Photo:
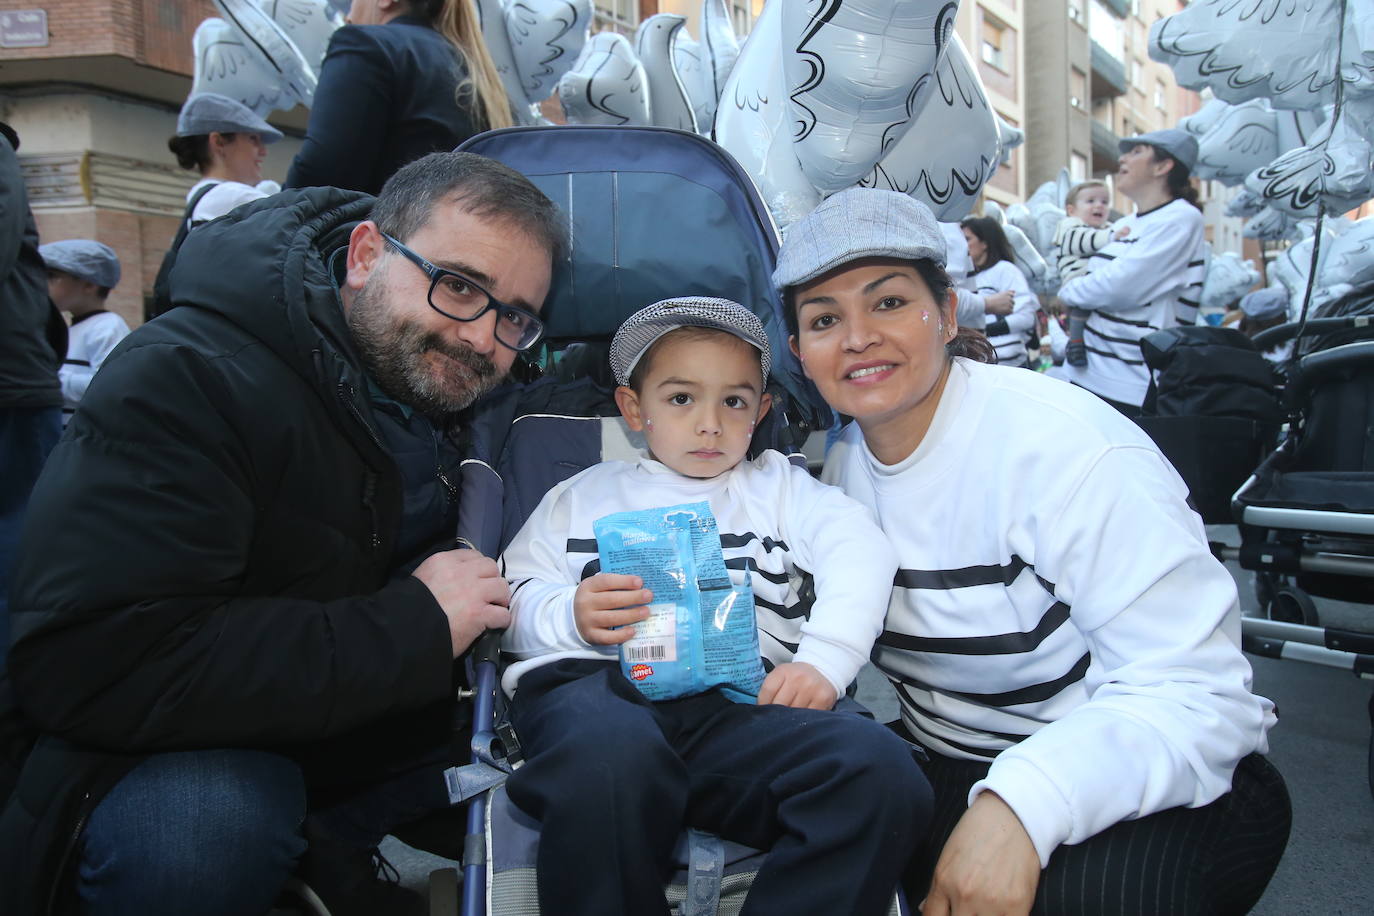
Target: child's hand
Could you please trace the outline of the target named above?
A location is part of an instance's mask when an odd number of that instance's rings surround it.
[[[806,663],[791,662],[779,665],[768,674],[759,690],[757,705],[773,704],[801,708],[828,710],[834,706],[838,698],[835,688],[815,667]]]
[[[576,590],[574,600],[574,616],[577,629],[582,638],[591,645],[616,645],[626,642],[636,634],[632,625],[649,617],[648,602],[652,600],[652,591],[643,588],[643,580],[637,576],[606,573],[599,573],[581,581]]]
[[[1123,239],[1130,235],[1131,227],[1128,225],[1123,225],[1115,232],[1114,237],[1117,241]]]

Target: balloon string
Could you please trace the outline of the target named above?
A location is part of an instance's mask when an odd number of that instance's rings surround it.
[[[1312,252],[1298,329],[1293,342],[1293,360],[1298,358],[1301,339],[1304,335],[1309,315],[1309,310],[1319,264],[1324,220],[1327,210],[1326,196],[1322,193],[1319,197]],[[1335,86],[1331,130],[1328,134],[1328,143],[1337,126],[1343,109],[1344,83],[1342,76],[1342,62],[1343,38],[1348,0],[1340,0],[1340,14],[1337,25],[1335,64]]]

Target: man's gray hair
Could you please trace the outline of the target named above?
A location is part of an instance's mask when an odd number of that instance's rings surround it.
[[[464,210],[477,216],[507,221],[549,248],[555,262],[560,259],[567,243],[567,229],[556,205],[520,173],[490,158],[467,152],[436,152],[410,163],[392,175],[383,186],[371,213],[371,218],[383,232],[405,243],[426,224],[436,203],[450,198]]]

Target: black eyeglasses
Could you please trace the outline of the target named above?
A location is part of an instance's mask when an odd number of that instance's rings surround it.
[[[537,344],[544,331],[544,324],[537,315],[522,308],[501,302],[471,279],[454,272],[439,268],[383,231],[382,236],[386,242],[423,271],[431,280],[428,295],[428,305],[437,312],[455,321],[472,322],[494,309],[497,314],[495,337],[503,345],[515,351],[527,350]]]

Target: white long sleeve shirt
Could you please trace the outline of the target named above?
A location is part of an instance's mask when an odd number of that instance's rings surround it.
[[[867,448],[855,423],[831,450],[823,477],[872,508],[899,553],[901,569],[873,661],[894,681],[906,727],[934,751],[958,758],[993,761],[969,797],[993,789],[1017,813],[1045,865],[1056,846],[1081,842],[1118,822],[1173,807],[1206,805],[1228,790],[1235,764],[1249,752],[1266,750],[1274,706],[1251,692],[1251,668],[1239,649],[1240,619],[1235,582],[1209,551],[1201,520],[1185,505],[1186,486],[1147,436],[1132,422],[1086,392],[1036,374],[956,360],[929,431],[915,452],[897,465],[882,465]]]
[[[1148,334],[1182,324],[1195,324],[1205,270],[1206,254],[1202,214],[1185,200],[1177,199],[1152,210],[1126,217],[1116,224],[1131,227],[1126,238],[1113,241],[1091,256],[1087,274],[1064,283],[1057,295],[1068,306],[1092,311],[1085,328],[1087,366],[1065,366],[1064,378],[1112,400],[1133,405],[1143,404],[1150,378],[1138,344]]]
[[[833,487],[821,484],[777,452],[769,451],[712,479],[686,478],[647,456],[634,463],[611,461],[593,466],[549,490],[503,555],[504,572],[512,586],[512,621],[503,638],[502,649],[519,660],[504,671],[503,687],[512,694],[525,670],[565,657],[617,659],[617,646],[592,647],[578,634],[572,610],[577,584],[601,570],[592,523],[607,514],[707,500],[716,519],[726,564],[735,585],[750,581],[755,598],[761,652],[773,665],[794,661],[812,664],[842,695],[866,660],[881,628],[891,591],[897,556],[867,509]]]
[[[1035,328],[1039,302],[1020,269],[1011,261],[1000,261],[969,276],[965,282],[975,294],[985,297],[998,291],[1011,290],[1014,294],[1012,312],[1004,316],[985,314],[984,329],[997,354],[998,364],[1024,368],[1028,362],[1027,337]]]
[[[66,414],[72,413],[98,370],[115,346],[131,331],[122,317],[112,312],[97,311],[74,320],[69,332],[67,353],[58,374],[63,395],[63,409]]]
[[[193,226],[225,215],[240,205],[278,193],[281,189],[277,182],[270,180],[264,180],[253,186],[238,182],[213,179],[204,179],[194,184],[187,194],[188,203],[201,188],[208,184],[215,185],[197,204],[191,216],[191,222]]]

